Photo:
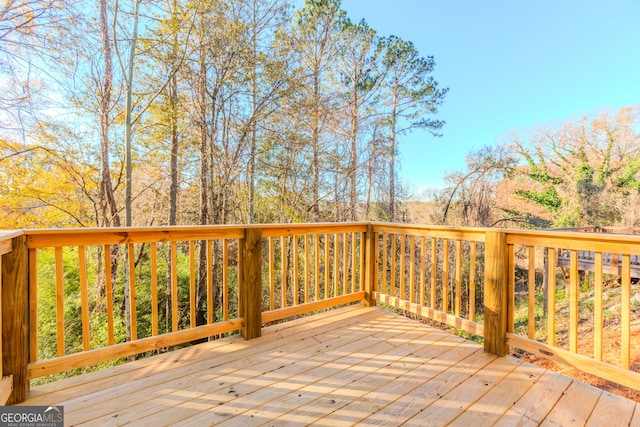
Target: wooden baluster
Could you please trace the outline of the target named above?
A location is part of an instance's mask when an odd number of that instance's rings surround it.
[[[189,242],[189,246],[190,278],[189,298],[190,306],[190,327],[192,328],[196,326],[196,279],[195,256],[195,241],[191,240]]]
[[[129,298],[130,316],[129,320],[130,322],[131,340],[137,340],[137,323],[136,300],[136,293],[135,270],[135,257],[134,244],[131,243],[127,245],[128,249],[127,253],[128,255],[129,277]]]
[[[420,280],[420,305],[423,306],[425,305],[425,285],[426,263],[426,237],[422,236],[420,243]]]
[[[83,351],[90,351],[89,305],[88,300],[88,284],[87,273],[86,250],[86,246],[78,246],[79,268],[80,291],[81,295],[81,319],[83,342]]]
[[[470,244],[470,266],[469,289],[469,320],[475,321],[476,293],[475,295],[476,281],[476,261],[477,243],[473,240]]]
[[[114,326],[113,294],[113,289],[111,265],[112,262],[111,257],[111,245],[104,245],[103,249],[104,251],[104,258],[105,262],[104,266],[105,270],[105,290],[107,302],[107,318],[108,340],[109,345],[115,345]]]
[[[455,280],[455,295],[454,312],[457,317],[461,317],[462,277],[462,241],[460,240],[455,241],[456,246],[456,250],[455,261],[456,265]]]
[[[152,328],[152,336],[158,335],[158,291],[157,268],[157,244],[153,241],[150,245],[150,256],[151,292]]]
[[[435,237],[431,239],[431,264],[430,287],[431,288],[430,295],[430,307],[433,309],[437,309],[437,246],[437,240]]]
[[[56,328],[57,356],[63,356],[65,353],[65,336],[64,327],[65,323],[64,318],[64,294],[63,271],[63,247],[55,247],[55,271],[56,293]]]
[[[442,292],[442,311],[446,313],[449,311],[449,291],[448,287],[449,283],[449,239],[443,239],[443,260],[442,265],[443,269]]]
[[[603,345],[602,341],[603,323],[603,275],[603,256],[601,252],[597,252],[595,255],[594,278],[594,358],[598,361],[602,361],[602,355]]]
[[[415,300],[415,236],[411,235],[409,244],[410,248],[410,254],[409,277],[409,295],[408,300],[413,303]]]
[[[535,338],[535,326],[536,328],[535,319],[535,246],[529,246],[528,251],[528,336],[531,340]]]
[[[556,276],[556,265],[557,257],[555,248],[548,248],[548,258],[547,289],[547,328],[548,326],[547,335],[547,343],[552,346],[555,346],[555,324]]]
[[[630,254],[622,254],[621,297],[622,304],[621,311],[621,350],[622,368],[629,370],[631,365],[630,350],[630,301],[631,297],[630,290],[631,279],[630,274]]]
[[[570,351],[577,354],[578,332],[578,296],[579,288],[578,279],[579,281],[578,272],[578,251],[574,250],[570,250],[570,287],[569,291],[570,325],[569,329],[570,339]]]
[[[269,273],[269,310],[274,310],[275,306],[275,277],[274,246],[274,242],[273,237],[268,237],[268,255],[269,259],[268,263]]]

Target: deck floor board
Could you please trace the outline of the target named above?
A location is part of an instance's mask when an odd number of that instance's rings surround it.
[[[355,306],[267,327],[260,338],[246,342],[236,335],[34,388],[24,405],[64,405],[66,425],[147,425],[155,427],[169,425],[286,426],[317,425],[335,427],[345,425],[601,425],[604,420],[637,425],[640,417],[638,404],[511,357],[497,358],[483,351],[482,346],[421,323],[381,309]]]

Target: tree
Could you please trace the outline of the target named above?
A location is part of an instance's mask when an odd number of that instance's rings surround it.
[[[311,131],[310,142],[312,153],[311,162],[312,186],[311,204],[310,209],[313,214],[313,220],[318,221],[321,217],[320,207],[321,169],[322,139],[323,129],[329,119],[329,97],[326,84],[326,74],[329,70],[336,53],[337,32],[346,15],[340,8],[340,0],[305,0],[303,7],[296,13],[291,37],[295,54],[306,77],[303,87],[305,92],[303,106],[300,111],[311,118],[309,125]]]
[[[425,115],[435,115],[446,94],[449,89],[439,89],[437,83],[431,75],[435,65],[433,57],[422,58],[413,43],[401,39],[395,36],[391,36],[381,40],[381,48],[383,52],[383,64],[388,70],[386,74],[384,101],[388,109],[386,113],[388,130],[389,182],[389,221],[396,221],[396,185],[395,180],[398,137],[412,129],[425,129],[435,136],[440,135],[436,132],[442,128],[445,122],[425,117]]]
[[[526,161],[526,166],[520,167],[513,179],[519,184],[514,193],[522,200],[540,206],[550,214],[549,224],[558,227],[566,227],[586,225],[612,225],[624,222],[631,227],[639,221],[633,216],[629,217],[629,209],[640,190],[640,150],[635,129],[638,123],[639,107],[622,108],[614,118],[607,113],[592,117],[585,117],[576,122],[568,122],[558,129],[544,128],[535,130],[527,142],[516,137],[512,138],[512,148]]]

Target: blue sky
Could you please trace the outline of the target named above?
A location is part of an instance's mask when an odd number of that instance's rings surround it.
[[[449,87],[450,91],[441,108],[439,117],[447,122],[441,138],[435,138],[424,132],[416,131],[404,137],[400,150],[402,162],[400,176],[418,196],[426,189],[441,187],[446,172],[464,168],[464,160],[469,150],[494,143],[502,136],[514,132],[524,135],[535,126],[559,123],[602,111],[640,103],[640,0],[538,0],[534,1],[410,0],[343,0],[342,6],[353,22],[364,18],[382,37],[393,34],[413,42],[423,56],[434,55],[436,66],[434,76],[442,87]]]

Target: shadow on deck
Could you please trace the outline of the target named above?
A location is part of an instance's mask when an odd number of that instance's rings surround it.
[[[480,345],[379,308],[363,308],[357,305],[265,328],[262,337],[247,342],[237,335],[34,388],[24,405],[64,405],[65,425],[218,425],[382,425],[546,425],[640,425],[640,404],[636,403],[509,356],[501,358],[485,353]]]

